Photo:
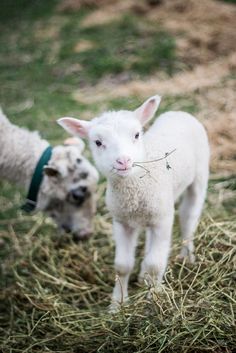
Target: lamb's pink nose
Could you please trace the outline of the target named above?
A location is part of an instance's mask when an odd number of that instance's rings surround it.
[[[121,157],[116,160],[117,164],[119,164],[120,167],[124,169],[127,169],[131,167],[132,166],[131,159],[127,156],[123,156]]]

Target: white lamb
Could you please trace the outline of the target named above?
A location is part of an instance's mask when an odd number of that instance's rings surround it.
[[[174,216],[174,205],[182,193],[183,195],[179,210],[180,224],[183,242],[180,257],[188,257],[190,261],[194,263],[194,254],[193,235],[198,223],[202,210],[207,189],[209,169],[209,146],[207,137],[204,127],[191,115],[184,112],[168,112],[161,115],[144,135],[142,128],[154,115],[161,100],[159,96],[155,96],[148,99],[143,105],[133,112],[124,110],[108,112],[90,122],[69,118],[62,118],[57,122],[68,131],[73,134],[88,138],[94,159],[97,166],[108,179],[106,198],[107,205],[113,217],[113,231],[116,244],[115,267],[120,280],[116,282],[113,292],[112,302],[115,306],[128,297],[127,287],[130,273],[134,265],[135,250],[138,234],[141,228],[146,228],[145,256],[141,266],[140,279],[146,274],[158,284],[161,282],[166,268],[170,249],[172,228]]]

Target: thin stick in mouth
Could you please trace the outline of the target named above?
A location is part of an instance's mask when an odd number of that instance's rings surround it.
[[[133,166],[136,166],[141,168],[145,170],[146,172],[144,175],[140,176],[140,180],[141,179],[143,178],[147,175],[155,181],[157,182],[157,181],[151,174],[150,170],[149,170],[143,166],[139,164],[135,163],[134,162]]]
[[[162,157],[154,160],[139,162],[134,162],[134,163],[133,165],[149,163],[157,162],[165,159],[169,156],[176,151],[176,148],[174,149],[170,152],[166,152],[165,154],[166,155]]]

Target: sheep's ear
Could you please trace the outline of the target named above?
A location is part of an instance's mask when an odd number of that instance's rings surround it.
[[[84,144],[83,140],[78,137],[70,137],[65,140],[64,139],[63,145],[66,146],[74,146],[78,148],[81,153],[83,151],[85,147],[85,142]]]
[[[147,100],[138,108],[134,112],[141,124],[144,125],[152,118],[156,112],[156,111],[159,106],[161,99],[161,97],[157,95],[152,97],[151,97]]]
[[[73,135],[79,136],[84,138],[88,136],[89,126],[90,128],[91,123],[87,121],[80,120],[73,118],[68,117],[64,117],[59,119],[58,118],[57,123],[60,125],[68,132]]]
[[[44,166],[43,170],[44,174],[48,176],[49,177],[57,177],[61,174],[60,173],[55,167],[48,166]]]

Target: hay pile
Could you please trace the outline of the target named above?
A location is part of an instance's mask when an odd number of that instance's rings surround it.
[[[211,168],[212,172],[219,173],[226,175],[235,174],[236,168],[236,142],[235,138],[236,126],[236,109],[235,105],[236,97],[236,89],[235,80],[233,78],[226,80],[220,85],[202,91],[196,96],[200,109],[198,115],[203,121],[207,129],[211,147]]]
[[[174,244],[165,280],[166,284],[162,293],[156,294],[154,288],[140,287],[137,283],[138,268],[143,252],[143,237],[138,247],[136,269],[131,277],[130,290],[131,296],[130,303],[123,306],[121,312],[115,315],[108,314],[107,310],[114,280],[113,262],[114,248],[111,239],[110,221],[101,198],[96,222],[96,236],[87,242],[74,244],[69,237],[58,240],[51,225],[39,215],[32,217],[21,217],[0,222],[0,250],[3,258],[1,266],[0,321],[0,346],[3,352],[65,352],[69,353],[88,352],[205,352],[210,349],[215,352],[232,352],[236,344],[235,329],[235,317],[236,307],[235,296],[236,224],[234,219],[227,216],[223,222],[222,215],[227,210],[221,205],[216,209],[217,187],[224,188],[226,184],[216,181],[210,187],[214,205],[214,221],[210,215],[211,209],[210,204],[202,219],[196,237],[196,247],[197,261],[194,266],[176,262],[175,258],[179,250],[178,227],[174,229]],[[101,184],[99,192],[103,194],[105,185]],[[151,293],[151,299],[147,299],[147,293]],[[221,214],[219,219],[216,210]]]
[[[151,20],[161,24],[173,34],[177,37],[177,46],[179,53],[183,60],[190,67],[199,64],[207,63],[215,59],[219,56],[226,56],[235,51],[236,34],[235,30],[236,12],[236,8],[234,4],[226,3],[222,1],[210,0],[203,1],[189,0],[165,0],[160,7],[151,10],[148,16]]]

